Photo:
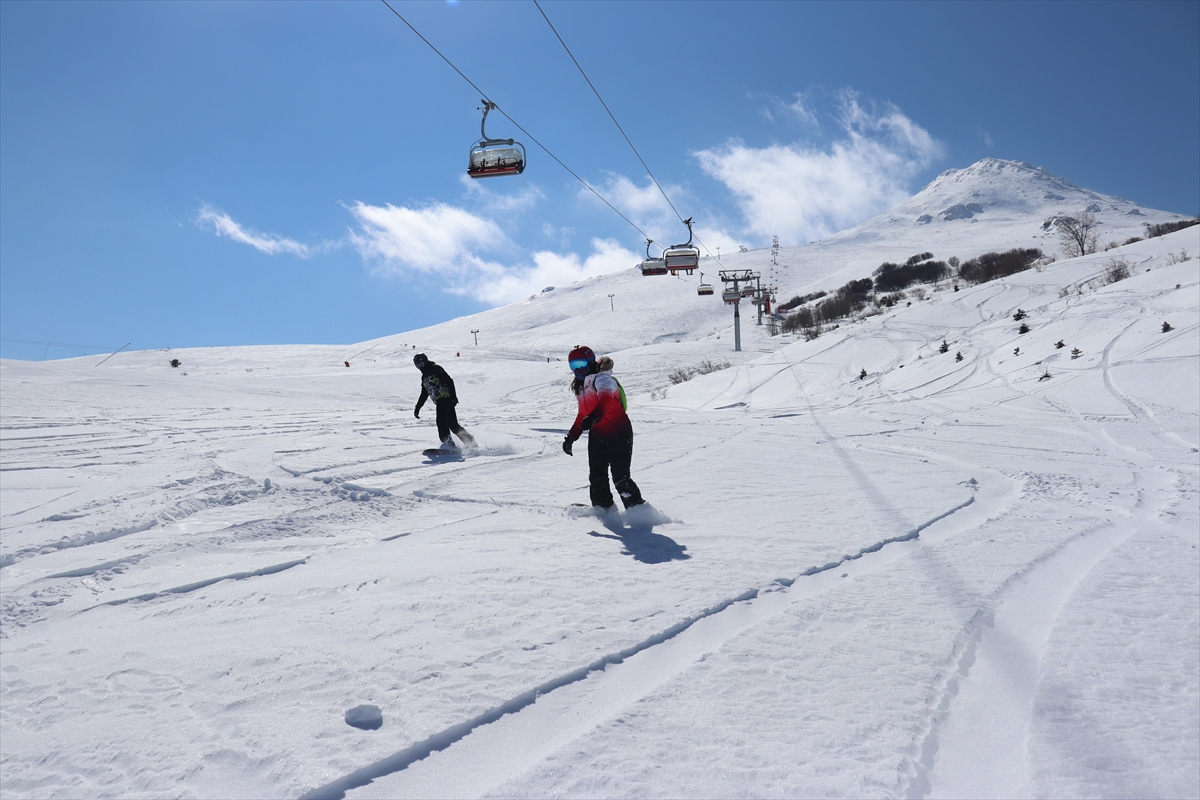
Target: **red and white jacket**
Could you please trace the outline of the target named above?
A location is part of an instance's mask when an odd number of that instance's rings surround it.
[[[610,371],[602,371],[585,378],[583,391],[577,396],[578,406],[577,417],[569,432],[569,439],[578,440],[584,430],[590,430],[596,435],[604,437],[612,437],[632,432],[632,425],[626,413],[622,388]]]

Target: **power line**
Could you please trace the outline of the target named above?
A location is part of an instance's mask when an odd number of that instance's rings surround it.
[[[101,365],[114,356],[128,347],[132,343],[127,343],[108,356],[100,362],[93,366],[97,367]]]
[[[544,145],[527,131],[501,108],[492,101],[485,92],[481,89],[443,54],[410,23],[386,0],[380,1],[440,57],[473,88],[482,96],[485,102],[492,103],[494,109],[502,114],[511,123],[577,180],[644,237],[650,238],[640,227],[627,217],[586,181],[572,170]]]
[[[107,350],[112,349],[111,346],[63,343],[33,340],[28,340],[4,337],[0,337],[0,341],[13,343],[32,344],[51,346],[84,349]]]

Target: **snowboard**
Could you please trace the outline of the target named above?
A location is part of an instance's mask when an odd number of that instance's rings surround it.
[[[423,451],[423,455],[430,457],[462,456],[460,450],[451,450],[439,448],[431,448]]]

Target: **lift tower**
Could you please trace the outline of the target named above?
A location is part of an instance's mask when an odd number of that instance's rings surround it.
[[[739,310],[740,302],[743,296],[751,296],[755,293],[752,284],[758,283],[760,275],[750,270],[721,270],[718,275],[725,285],[722,295],[723,302],[734,306],[735,351],[741,351],[740,316]]]

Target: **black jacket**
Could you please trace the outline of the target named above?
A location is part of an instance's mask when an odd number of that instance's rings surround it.
[[[458,401],[453,381],[443,368],[432,361],[428,361],[422,369],[422,390],[416,406],[417,411],[424,405],[427,399],[431,399],[436,403],[448,401],[453,405],[457,405]]]

